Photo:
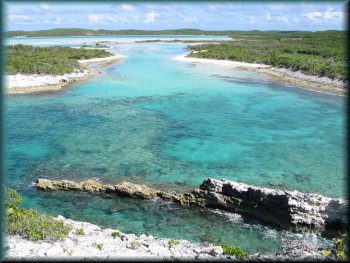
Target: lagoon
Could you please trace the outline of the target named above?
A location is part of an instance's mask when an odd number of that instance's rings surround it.
[[[92,45],[98,41],[111,41],[111,52],[128,56],[125,61],[102,69],[102,74],[86,82],[75,84],[59,92],[7,96],[5,102],[5,184],[18,190],[25,197],[24,205],[57,215],[61,215],[75,220],[92,222],[106,227],[117,228],[127,233],[148,234],[197,242],[201,241],[220,242],[239,246],[250,252],[279,250],[282,240],[308,238],[313,242],[330,242],[324,239],[278,231],[229,213],[197,208],[184,209],[164,202],[154,202],[95,196],[79,193],[48,193],[37,191],[32,184],[38,178],[81,180],[94,179],[107,183],[126,181],[146,184],[167,190],[184,191],[197,186],[206,178],[223,178],[255,185],[317,193],[332,197],[346,197],[345,140],[346,98],[301,89],[276,83],[265,74],[210,65],[188,64],[172,59],[186,52],[186,44],[134,43],[135,40],[162,39],[206,40],[207,36],[140,36],[118,37],[72,37],[22,38],[10,39],[9,43],[24,43],[34,45],[58,45],[77,46],[87,43]]]

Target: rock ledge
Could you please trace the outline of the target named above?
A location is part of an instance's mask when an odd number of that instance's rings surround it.
[[[158,197],[166,201],[170,201],[184,205],[195,205],[221,209],[242,214],[250,217],[257,218],[268,224],[285,229],[296,231],[311,231],[329,236],[333,236],[346,229],[347,221],[348,201],[338,198],[331,198],[316,194],[304,193],[297,191],[286,191],[254,186],[249,185],[226,180],[219,180],[208,178],[199,187],[188,193],[176,194],[172,194],[157,190],[144,185],[135,184],[128,182],[124,182],[113,185],[108,184],[104,185],[93,180],[84,181],[79,183],[67,180],[55,181],[44,179],[38,179],[36,186],[40,189],[45,190],[79,190],[92,192],[117,194],[119,196],[146,199],[152,199]]]

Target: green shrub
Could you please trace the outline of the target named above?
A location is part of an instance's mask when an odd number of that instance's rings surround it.
[[[223,250],[223,253],[226,255],[234,256],[238,259],[242,259],[247,257],[249,255],[243,251],[243,250],[238,247],[233,246],[229,246],[225,244],[221,243],[217,243],[216,245],[221,246]]]
[[[7,216],[7,232],[10,234],[15,234],[30,239],[34,241],[43,240],[50,240],[52,241],[61,240],[70,233],[71,227],[69,226],[65,226],[63,221],[55,220],[52,216],[47,214],[43,214],[36,210],[32,209],[22,209],[18,208],[13,211]]]
[[[71,226],[66,226],[62,220],[56,220],[53,216],[46,214],[40,213],[39,211],[32,209],[19,208],[18,205],[22,202],[22,198],[15,190],[11,189],[5,189],[6,218],[5,222],[7,234],[19,235],[24,238],[29,239],[35,241],[41,240],[45,240],[52,241],[61,240],[68,235],[71,229]]]
[[[169,246],[170,248],[175,246],[180,243],[179,242],[178,240],[174,240],[172,239],[168,241]]]
[[[38,47],[27,45],[19,44],[17,45],[12,45],[7,47],[7,74],[14,74],[20,73],[27,74],[60,74],[72,73],[75,69],[80,70],[81,66],[78,62],[79,59],[86,59],[107,57],[113,54],[102,49],[77,49],[73,48],[56,46],[50,47]]]
[[[320,32],[299,32],[295,33],[275,32],[258,32],[247,35],[247,32],[239,33],[241,32],[232,33],[232,37],[236,39],[240,39],[240,41],[227,41],[214,44],[191,45],[187,48],[193,51],[209,50],[206,52],[191,53],[187,56],[192,57],[218,59],[226,59],[247,62],[263,63],[278,67],[288,68],[294,71],[299,70],[306,74],[321,76],[325,76],[334,79],[344,79],[346,76],[346,35],[345,31],[324,31]]]
[[[121,233],[117,231],[115,231],[111,233],[111,236],[115,239],[117,237],[121,238],[119,237],[121,237]]]
[[[80,228],[76,230],[75,233],[78,235],[85,235],[84,228]]]
[[[10,188],[4,187],[5,203],[5,205],[6,209],[11,208],[17,208],[18,205],[22,203],[22,198],[15,190]]]
[[[180,260],[179,258],[172,255],[170,256],[170,260],[177,262],[181,261]]]
[[[349,237],[347,232],[346,234],[344,234],[333,239],[335,240],[336,256],[337,259],[343,261],[347,261],[348,259],[349,254],[348,247]]]
[[[104,249],[103,248],[103,243],[99,243],[93,242],[95,243],[91,244],[100,250]]]

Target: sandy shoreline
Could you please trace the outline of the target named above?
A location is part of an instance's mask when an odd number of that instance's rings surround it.
[[[171,40],[167,41],[166,40],[162,41],[149,41],[145,40],[147,41],[134,41],[134,43],[149,44],[179,44],[196,45],[213,44],[219,44],[219,42],[204,42],[206,41],[200,42],[190,42],[183,40],[185,41],[175,41]]]
[[[36,74],[26,75],[22,74],[10,75],[5,75],[5,85],[8,94],[29,93],[36,92],[53,91],[57,91],[70,84],[83,81],[88,79],[99,74],[98,72],[87,68],[91,65],[101,66],[105,66],[119,61],[126,57],[121,55],[115,55],[108,57],[91,59],[81,60],[77,60],[84,69],[81,71],[76,71],[72,73],[68,74],[60,75],[40,75]]]
[[[77,49],[81,49],[96,50],[105,50],[112,49],[112,47],[72,47],[71,48]]]
[[[247,69],[252,71],[265,73],[270,75],[276,82],[280,82],[284,83],[297,85],[298,87],[319,92],[337,95],[346,95],[346,89],[342,81],[333,80],[325,77],[320,77],[307,75],[302,73],[298,71],[295,72],[288,69],[280,68],[276,68],[272,66],[268,65],[235,61],[198,58],[186,57],[187,53],[179,56],[173,58],[173,59],[190,63],[194,63],[211,64],[233,68]]]

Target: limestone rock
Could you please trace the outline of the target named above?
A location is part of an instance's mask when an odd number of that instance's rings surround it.
[[[297,191],[288,191],[278,190],[244,184],[226,180],[218,180],[209,178],[202,183],[196,191],[198,198],[201,199],[202,205],[212,207],[217,207],[259,218],[268,223],[284,228],[296,230],[311,230],[332,235],[333,231],[338,231],[346,228],[347,222],[348,201],[338,198],[331,198],[316,194],[304,193]]]
[[[175,202],[185,206],[192,205],[223,209],[229,211],[260,219],[266,223],[285,229],[300,231],[312,231],[333,236],[341,230],[346,229],[347,221],[348,201],[338,198],[331,198],[316,194],[302,193],[298,191],[286,191],[254,186],[226,180],[219,180],[208,178],[199,187],[188,193],[176,194],[167,193],[142,185],[126,182],[113,185],[104,185],[93,180],[89,180],[78,183],[67,180],[55,181],[44,179],[38,179],[37,184],[37,188],[45,190],[80,190],[92,192],[102,192],[115,194],[119,196],[146,199],[152,199],[157,197],[167,201]]]

